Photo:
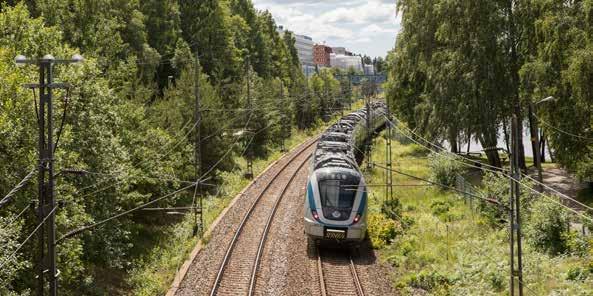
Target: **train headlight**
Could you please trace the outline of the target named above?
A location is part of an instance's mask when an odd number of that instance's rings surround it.
[[[316,210],[312,210],[311,212],[314,219],[318,221],[319,221],[319,216]]]
[[[356,214],[356,215],[353,220],[353,224],[354,224],[359,222],[361,218],[361,215],[360,214]]]

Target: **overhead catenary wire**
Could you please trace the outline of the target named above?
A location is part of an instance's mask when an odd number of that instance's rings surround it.
[[[377,164],[373,164],[380,168],[389,170],[396,173],[403,175],[407,177],[428,183],[437,186],[447,189],[451,190],[471,196],[496,205],[506,207],[500,201],[471,193],[466,192],[458,189],[452,186],[447,185],[436,182],[404,172],[391,168]]]
[[[537,121],[542,123],[545,126],[559,133],[584,140],[591,141],[593,141],[593,138],[589,137],[587,137],[572,133],[559,128],[543,120],[534,114],[534,116],[537,120]]]
[[[203,177],[207,175],[213,169],[225,158],[229,151],[231,151],[233,147],[231,147],[215,164],[194,183],[190,185],[181,188],[173,192],[167,194],[158,198],[145,203],[129,210],[120,213],[92,224],[78,228],[67,233],[61,237],[56,241],[56,244],[63,240],[81,233],[85,231],[102,225],[116,219],[147,207],[159,201],[198,185],[202,181]],[[265,127],[260,130],[266,129]]]
[[[56,210],[58,207],[56,206],[49,212],[35,228],[25,239],[24,241],[20,243],[18,247],[12,253],[6,257],[5,256],[5,261],[1,264],[0,265],[0,270],[2,270],[12,257],[16,255],[16,254],[33,236],[45,223],[48,218],[53,215],[53,214]]]
[[[27,185],[31,179],[37,172],[37,168],[33,168],[15,187],[0,200],[0,208],[11,202],[15,194],[17,193]]]
[[[433,150],[425,145],[420,143],[412,137],[406,134],[400,129],[394,125],[394,127],[403,135],[415,143],[431,151],[431,152],[443,155],[443,152],[451,156],[452,159],[464,165],[482,170],[500,174],[505,177],[509,178],[516,182],[521,186],[526,188],[533,193],[543,197],[557,204],[575,214],[581,217],[590,221],[593,221],[593,218],[590,217],[581,213],[576,210],[561,203],[538,191],[519,181],[513,177],[501,171],[497,171],[473,165],[465,162],[458,159],[458,156],[447,151],[439,152]],[[565,195],[563,195],[564,198],[576,202],[581,203]],[[421,137],[420,137],[432,145],[437,145]],[[534,178],[529,177],[530,179]],[[543,184],[544,186],[548,185]]]
[[[85,231],[102,225],[113,220],[117,219],[121,217],[149,206],[159,201],[184,191],[195,186],[199,183],[198,182],[186,186],[155,199],[138,206],[115,215],[95,223],[78,228],[67,233],[61,237],[57,241],[56,239],[56,244],[60,243],[63,240],[78,234]]]

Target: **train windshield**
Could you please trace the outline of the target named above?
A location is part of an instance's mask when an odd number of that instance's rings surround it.
[[[323,207],[340,208],[352,208],[357,190],[358,184],[350,184],[353,182],[347,182],[347,180],[325,180],[319,182],[320,197]]]

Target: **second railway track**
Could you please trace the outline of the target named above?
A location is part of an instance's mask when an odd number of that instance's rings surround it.
[[[212,286],[210,295],[253,295],[255,291],[255,282],[260,260],[267,237],[268,231],[276,210],[288,188],[297,174],[310,157],[309,148],[316,142],[316,138],[301,146],[269,181],[252,204],[240,223],[227,249]],[[279,180],[284,177],[287,180]]]

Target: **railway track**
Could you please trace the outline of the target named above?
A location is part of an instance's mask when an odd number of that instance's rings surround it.
[[[261,258],[271,223],[282,199],[294,178],[310,157],[306,152],[318,139],[314,139],[299,148],[281,168],[269,180],[265,187],[258,195],[241,221],[227,248],[222,262],[219,267],[209,295],[253,295],[255,291],[257,275]],[[277,182],[281,177],[288,177],[287,182]],[[279,183],[283,185],[278,187]]]
[[[343,295],[364,296],[365,294],[363,289],[354,263],[350,251],[340,252],[335,251],[327,254],[322,254],[322,250],[318,247],[316,248],[317,258],[317,263],[320,289],[322,296],[339,295]]]

